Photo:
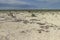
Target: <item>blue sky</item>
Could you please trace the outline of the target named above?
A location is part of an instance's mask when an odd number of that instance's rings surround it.
[[[0,9],[60,9],[60,0],[0,0]]]

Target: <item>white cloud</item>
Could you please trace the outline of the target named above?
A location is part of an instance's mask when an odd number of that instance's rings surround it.
[[[38,1],[42,1],[53,2],[59,2],[60,0],[36,0]]]
[[[29,3],[24,1],[12,0],[0,0],[0,3],[4,3],[11,4],[29,4]]]

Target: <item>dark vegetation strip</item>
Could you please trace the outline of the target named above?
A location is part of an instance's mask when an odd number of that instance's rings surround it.
[[[18,9],[15,9],[11,10],[0,10],[0,11],[4,12],[2,11],[23,11],[34,12],[39,12],[39,11],[43,12],[44,10],[44,12],[53,11],[55,12],[56,10],[56,12],[59,11],[60,11],[60,9],[24,9],[16,10]]]

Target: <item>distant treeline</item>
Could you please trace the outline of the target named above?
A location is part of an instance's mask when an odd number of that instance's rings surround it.
[[[50,11],[60,11],[60,9],[24,9],[16,10],[18,9],[15,9],[11,10],[0,10],[1,11],[26,11],[31,12],[36,11],[34,12],[43,11],[47,11],[45,12]]]

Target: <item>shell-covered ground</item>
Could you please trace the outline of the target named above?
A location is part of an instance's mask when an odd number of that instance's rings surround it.
[[[60,11],[56,12],[55,11],[51,11],[43,12],[45,11],[39,12],[34,12],[20,11],[15,11],[17,12],[13,11],[10,12],[8,11],[4,12],[0,12],[0,40],[60,40]]]

